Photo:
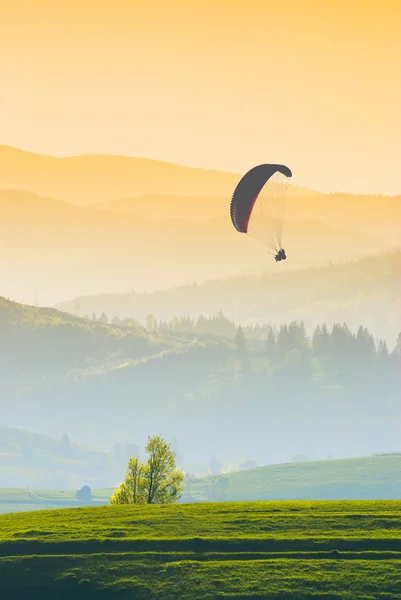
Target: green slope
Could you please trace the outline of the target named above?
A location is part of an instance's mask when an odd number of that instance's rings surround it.
[[[238,472],[224,475],[230,481],[225,493],[219,492],[217,485],[217,497],[225,498],[229,501],[291,499],[321,500],[330,499],[401,499],[401,455],[396,455],[368,457],[348,459],[276,465]],[[212,482],[210,478],[200,482],[195,482],[191,489],[192,496],[204,499],[207,493],[205,483],[209,481],[209,489]]]
[[[3,597],[17,599],[25,597],[36,598],[162,598],[167,600],[201,598],[264,598],[304,600],[313,598],[365,600],[398,598],[401,587],[400,502],[264,502],[256,503],[129,507],[125,506],[69,510],[0,516],[0,566]]]

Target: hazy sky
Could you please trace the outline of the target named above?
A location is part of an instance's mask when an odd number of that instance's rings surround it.
[[[259,162],[284,162],[293,169],[294,182],[323,190],[400,193],[401,135],[401,0],[275,0],[0,0],[0,143],[58,156],[88,153],[106,153],[155,158],[188,165],[217,168],[241,173]]]

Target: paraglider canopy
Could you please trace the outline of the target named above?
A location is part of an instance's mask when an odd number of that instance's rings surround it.
[[[287,166],[279,164],[261,164],[248,171],[237,184],[232,197],[230,208],[231,219],[234,226],[239,232],[248,234],[259,239],[277,252],[281,247],[281,238],[285,207],[286,192],[288,185],[287,178],[292,177],[292,172]]]

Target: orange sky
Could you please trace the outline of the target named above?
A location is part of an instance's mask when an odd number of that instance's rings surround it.
[[[342,0],[113,0],[0,0],[0,143],[57,156],[87,153],[107,153],[156,158],[193,166],[220,168],[241,173],[259,162],[284,162],[292,168],[295,182],[322,190],[400,193],[401,137],[401,0],[360,1]]]

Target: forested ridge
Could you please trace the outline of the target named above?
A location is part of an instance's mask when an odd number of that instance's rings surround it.
[[[374,338],[367,327],[360,326],[355,332],[342,322],[328,328],[324,322],[309,332],[300,320],[275,326],[270,323],[237,325],[221,313],[195,319],[186,316],[160,321],[151,316],[142,324],[132,319],[110,319],[105,314],[93,319],[86,319],[49,309],[19,305],[3,299],[0,310],[2,338],[1,388],[3,422],[13,426],[26,426],[58,438],[65,432],[76,442],[101,447],[114,445],[118,441],[141,443],[149,432],[159,431],[177,442],[183,458],[200,471],[203,457],[216,453],[226,465],[254,456],[263,464],[288,460],[296,454],[304,453],[313,458],[323,458],[330,453],[338,457],[370,454],[375,451],[396,449],[399,433],[400,398],[398,393],[401,349],[400,340],[392,348],[383,340]]]
[[[383,337],[393,346],[397,335],[401,327],[400,281],[401,265],[401,252],[396,252],[371,256],[352,261],[344,261],[322,266],[275,273],[268,272],[261,274],[207,281],[145,294],[135,292],[119,294],[103,294],[82,297],[60,304],[57,308],[82,315],[107,315],[108,319],[137,318],[143,322],[149,315],[160,321],[169,321],[178,316],[187,315],[196,320],[200,316],[211,317],[222,310],[227,317],[238,322],[266,323],[270,321],[277,326],[292,320],[303,321],[309,332],[326,322],[330,328],[336,322],[346,322],[351,329],[355,330],[361,325],[369,328],[375,337]]]

